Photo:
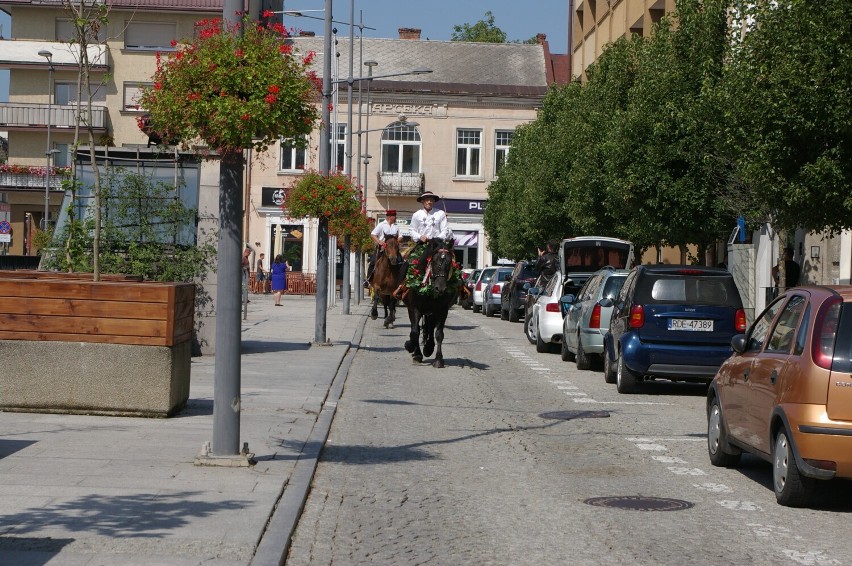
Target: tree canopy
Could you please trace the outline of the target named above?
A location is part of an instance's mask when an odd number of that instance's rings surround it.
[[[617,39],[586,72],[588,80],[550,89],[535,121],[518,129],[499,177],[491,185],[483,224],[495,253],[505,257],[526,257],[548,239],[587,234],[622,237],[639,246],[707,244],[726,237],[740,214],[752,222],[772,222],[780,227],[836,230],[852,227],[852,128],[852,106],[848,102],[852,86],[852,28],[835,23],[852,21],[852,4],[846,0],[828,0],[818,3],[796,0],[751,4],[748,11],[731,11],[724,0],[678,0],[675,12],[660,20],[650,36]]]
[[[486,11],[484,15],[484,19],[479,21],[472,25],[466,23],[459,25],[454,25],[451,37],[451,41],[494,43],[506,43],[508,35],[499,28],[494,25],[495,19],[491,11]]]

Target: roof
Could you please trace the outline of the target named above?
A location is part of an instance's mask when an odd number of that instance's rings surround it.
[[[112,8],[147,10],[189,11],[210,12],[221,12],[223,8],[223,0],[100,0],[100,2]],[[7,5],[31,5],[35,7],[58,7],[63,5],[63,0],[0,0],[0,4]],[[88,4],[92,0],[87,0]]]
[[[548,87],[547,66],[545,62],[545,51],[541,45],[482,43],[418,40],[364,38],[355,42],[354,52],[359,53],[363,47],[363,61],[374,60],[379,64],[372,69],[375,77],[385,77],[371,81],[371,91],[396,90],[426,91],[434,93],[497,94],[534,97],[546,95]],[[316,52],[312,66],[320,75],[323,67],[323,37],[317,36],[292,38],[293,45],[302,53]],[[340,79],[345,80],[349,68],[344,63],[349,51],[349,38],[338,38],[337,50],[341,55]],[[419,68],[430,68],[432,73],[416,75],[410,74],[391,77],[384,76],[406,73]],[[356,77],[361,66],[356,63],[354,73]]]

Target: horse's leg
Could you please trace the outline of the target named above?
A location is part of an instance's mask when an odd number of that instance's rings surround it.
[[[424,356],[428,357],[433,353],[435,346],[435,338],[434,334],[435,326],[435,315],[432,312],[424,317],[424,326],[423,330],[425,343],[424,341],[423,352]]]
[[[435,358],[432,365],[436,368],[444,368],[445,366],[442,353],[442,343],[444,336],[444,327],[448,311],[448,310],[436,315],[435,334],[436,342],[437,342]]]
[[[409,340],[405,341],[405,349],[412,354],[413,363],[421,363],[423,359],[423,354],[420,349],[419,339],[420,329],[419,322],[420,314],[415,307],[409,305],[408,310],[409,310],[410,328]]]
[[[379,294],[373,290],[372,295],[373,295],[372,306],[370,314],[370,317],[372,320],[376,320],[378,316],[378,312],[377,307],[379,298]]]
[[[395,299],[389,295],[383,295],[382,300],[385,312],[384,327],[392,329],[394,328],[395,312]]]

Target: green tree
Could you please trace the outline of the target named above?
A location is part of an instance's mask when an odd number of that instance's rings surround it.
[[[760,3],[752,15],[753,23],[732,50],[731,62],[725,73],[722,98],[726,111],[723,135],[727,144],[727,158],[735,170],[736,178],[724,196],[750,220],[773,223],[777,228],[838,231],[852,226],[852,106],[849,102],[852,91],[852,29],[848,24],[852,19],[852,4],[847,0],[824,0],[817,2],[798,0],[782,0],[778,2]]]
[[[486,11],[484,15],[484,19],[479,21],[472,25],[466,23],[453,26],[453,32],[451,36],[451,41],[494,43],[506,43],[508,35],[494,24],[495,19],[491,11]]]

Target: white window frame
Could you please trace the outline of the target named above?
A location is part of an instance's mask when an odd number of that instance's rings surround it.
[[[177,22],[159,22],[125,21],[124,42],[124,49],[134,51],[171,51],[175,49],[170,42],[177,40]]]
[[[76,104],[77,89],[78,87],[76,82],[60,81],[54,82],[54,103],[58,105],[72,105]],[[105,106],[106,102],[106,85],[100,84],[92,84],[94,91],[92,97],[92,103],[99,106]],[[85,86],[82,95],[84,102],[88,95],[85,91]]]
[[[422,166],[422,139],[416,126],[406,124],[402,122],[396,122],[383,129],[381,136],[381,173],[420,173]],[[409,171],[404,170],[406,151],[410,151],[417,164],[415,170]],[[396,160],[398,166],[394,169],[390,169],[385,156],[396,146]]]
[[[139,99],[141,97],[143,88],[149,88],[153,86],[153,83],[146,83],[133,81],[123,83],[123,100],[122,111],[129,112],[144,112],[145,110],[141,105]]]
[[[334,160],[334,167],[341,171],[345,171],[347,166],[348,157],[346,154],[346,136],[347,124],[337,124],[337,136],[330,140],[332,145],[331,154]]]
[[[306,147],[299,147],[291,143],[292,138],[286,138],[279,141],[280,148],[279,152],[278,167],[279,172],[294,173],[304,173],[307,161],[307,151]],[[290,164],[295,166],[290,168],[285,167],[285,155],[289,155]],[[301,167],[299,167],[299,161],[301,157]]]
[[[495,178],[498,177],[500,168],[506,164],[511,145],[514,136],[515,130],[501,129],[497,129],[495,133],[494,162],[494,174]],[[508,140],[502,140],[500,139],[504,136],[508,137]],[[508,141],[508,144],[504,143]]]
[[[470,128],[456,128],[456,157],[455,178],[469,178],[482,179],[482,129]],[[476,140],[472,140],[475,136]]]

